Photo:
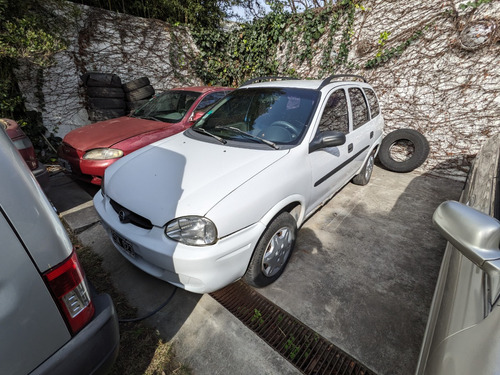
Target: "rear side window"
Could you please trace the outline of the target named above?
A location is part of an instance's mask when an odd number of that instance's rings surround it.
[[[371,113],[371,117],[373,118],[379,115],[380,111],[379,104],[375,94],[373,90],[366,88],[364,88],[365,93],[370,107]]]
[[[349,94],[351,102],[352,107],[353,123],[353,131],[365,124],[369,120],[369,116],[368,107],[363,93],[360,88],[349,88]]]

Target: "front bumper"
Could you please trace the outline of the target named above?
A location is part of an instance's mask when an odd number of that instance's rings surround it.
[[[101,218],[101,222],[113,243],[120,253],[134,265],[150,275],[192,292],[199,293],[209,293],[224,287],[242,277],[245,273],[257,242],[266,228],[260,221],[219,240],[216,244],[207,246],[188,246],[169,239],[164,233],[164,228],[156,227],[149,229],[144,229],[129,223],[124,224],[120,222],[117,214],[111,206],[108,199],[97,193],[94,198],[94,207]],[[113,232],[131,245],[133,250],[133,256],[114,240]]]
[[[45,374],[55,375],[78,374],[104,374],[108,372],[115,361],[119,350],[119,330],[117,314],[110,296],[106,294],[92,295],[92,300],[95,307],[95,314],[91,322],[42,364],[33,371],[30,375],[40,375]]]
[[[70,146],[66,145],[58,150],[59,164],[64,168],[66,172],[71,173],[76,178],[82,181],[97,185],[101,184],[105,169],[119,159],[95,160],[87,160],[83,159],[83,152],[78,151]]]

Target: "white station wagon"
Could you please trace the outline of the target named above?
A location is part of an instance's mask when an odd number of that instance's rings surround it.
[[[362,185],[367,184],[371,176],[375,157],[382,139],[384,123],[376,95],[371,86],[365,82],[338,80],[345,77],[363,78],[349,75],[336,75],[323,80],[298,80],[273,77],[253,79],[228,95],[188,130],[145,147],[116,162],[106,170],[101,193],[95,195],[94,204],[105,228],[117,249],[132,263],[149,274],[192,292],[203,293],[215,291],[243,277],[251,286],[262,287],[274,282],[282,273],[292,253],[298,229],[310,215],[350,181]]]

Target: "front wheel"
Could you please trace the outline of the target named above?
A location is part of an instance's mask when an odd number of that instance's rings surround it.
[[[293,250],[295,243],[297,228],[295,220],[288,212],[284,212],[274,219],[266,229],[258,242],[248,268],[243,278],[246,283],[255,287],[263,287],[272,283],[278,279],[283,272]]]

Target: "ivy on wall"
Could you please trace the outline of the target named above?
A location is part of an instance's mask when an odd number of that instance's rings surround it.
[[[331,73],[344,66],[348,66],[348,55],[351,44],[352,29],[356,7],[356,3],[351,0],[341,0],[335,5],[306,11],[300,14],[293,14],[277,9],[252,23],[246,23],[230,30],[216,29],[199,29],[192,32],[200,52],[195,62],[195,69],[199,77],[208,84],[215,84],[231,86],[237,86],[249,78],[259,76],[287,75],[296,76],[297,72],[291,67],[293,61],[299,65],[306,63],[311,65],[318,48],[322,49],[320,66],[322,75]],[[280,65],[277,55],[284,55],[284,63]]]

